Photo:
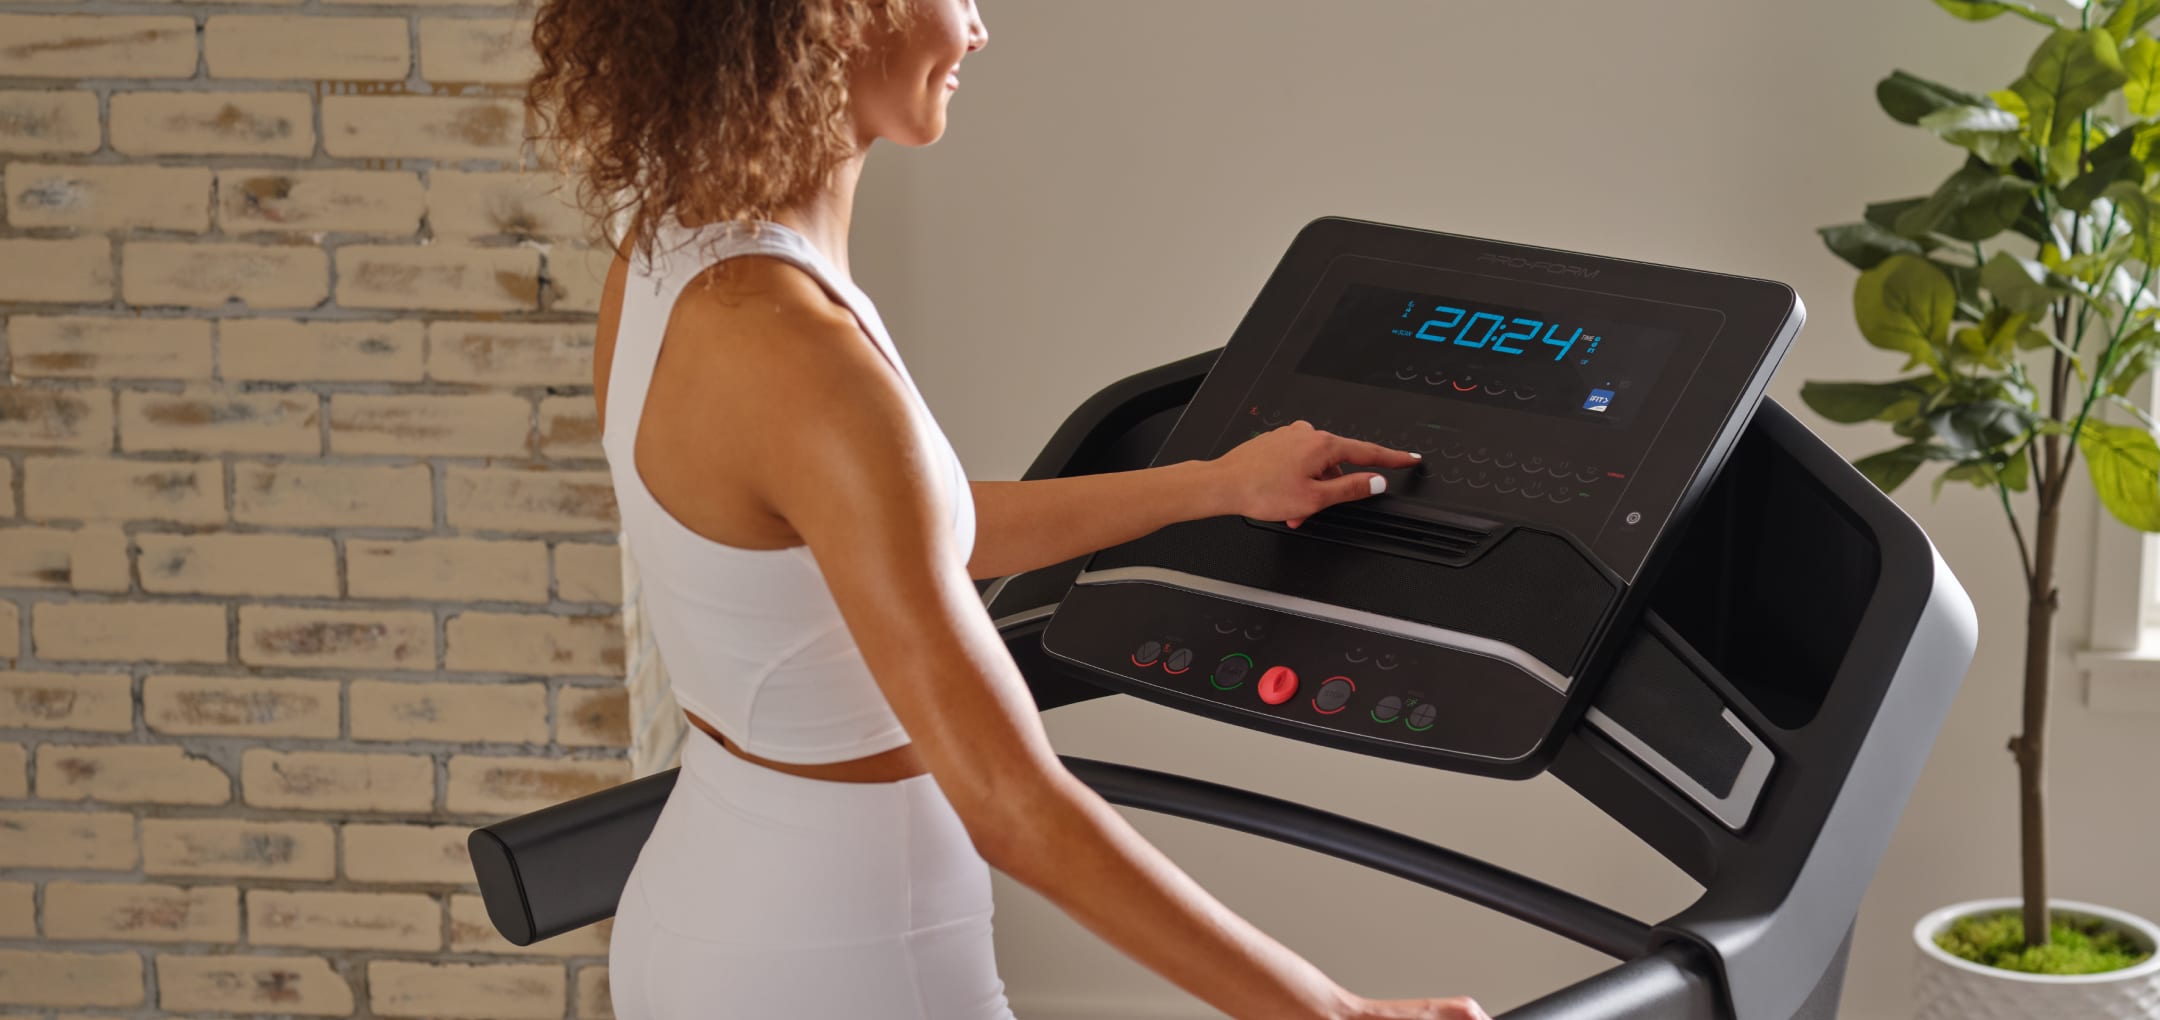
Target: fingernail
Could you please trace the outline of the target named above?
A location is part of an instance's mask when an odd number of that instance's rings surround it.
[[[1415,460],[1422,461],[1422,453],[1410,452],[1410,456]]]
[[[1370,493],[1376,495],[1385,491],[1387,482],[1384,476],[1376,474],[1371,476],[1370,485]]]

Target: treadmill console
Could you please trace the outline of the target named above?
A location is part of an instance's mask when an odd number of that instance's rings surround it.
[[[1584,709],[1634,621],[1677,528],[1716,475],[1805,316],[1795,293],[1778,283],[1338,219],[1320,219],[1301,232],[1167,439],[1155,463],[1214,458],[1265,431],[1301,418],[1322,429],[1424,454],[1417,469],[1391,472],[1386,494],[1332,507],[1295,528],[1232,517],[1181,523],[1092,556],[1043,633],[1044,648],[1118,690],[1226,720],[1369,753],[1484,774],[1525,777],[1540,771]]]

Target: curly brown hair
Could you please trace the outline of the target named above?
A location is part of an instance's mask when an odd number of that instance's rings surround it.
[[[906,0],[539,0],[531,34],[540,62],[525,99],[535,133],[559,166],[576,178],[576,203],[601,229],[627,212],[626,234],[639,254],[651,257],[658,225],[670,219],[693,227],[715,222],[763,219],[814,194],[857,149],[847,115],[849,65],[880,25],[896,27],[905,16]]]

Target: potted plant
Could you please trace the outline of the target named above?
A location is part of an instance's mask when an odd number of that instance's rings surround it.
[[[1855,462],[1886,493],[1932,462],[1943,467],[1932,483],[1967,482],[2000,506],[2023,571],[2026,599],[2022,729],[2008,744],[2020,775],[2022,898],[1956,905],[1926,916],[1914,930],[1922,958],[1917,1015],[1925,1020],[1977,1017],[2087,1018],[2160,1017],[2160,927],[2118,911],[2049,899],[2047,874],[2046,771],[2064,494],[2079,476],[2090,476],[2106,509],[2125,526],[2160,532],[2160,451],[2153,417],[2137,397],[2160,355],[2160,41],[2152,33],[2160,0],[2073,0],[2062,17],[2014,0],[1935,0],[1953,15],[1972,22],[2009,14],[2037,24],[2042,37],[2021,76],[1995,92],[1971,93],[1900,71],[1879,82],[1877,97],[1893,119],[1932,132],[1964,152],[1964,161],[1931,196],[1868,205],[1863,221],[1821,229],[1827,247],[1862,271],[1853,294],[1859,328],[1868,343],[1905,357],[1901,377],[1881,382],[1810,382],[1801,396],[1814,411],[1838,423],[1888,422],[1901,444]]]

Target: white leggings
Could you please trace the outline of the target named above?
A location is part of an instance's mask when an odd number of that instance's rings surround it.
[[[889,783],[834,783],[789,775],[739,759],[700,731],[686,736],[680,775],[632,871],[616,915],[608,960],[612,1005],[619,1020],[1012,1020],[992,953],[990,873],[931,775]]]

